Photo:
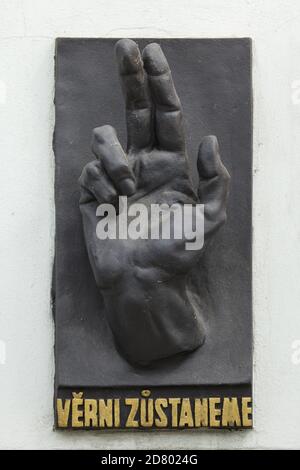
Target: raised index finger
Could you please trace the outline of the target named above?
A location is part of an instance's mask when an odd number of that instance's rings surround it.
[[[139,149],[148,147],[153,143],[154,132],[152,128],[152,109],[146,74],[145,74],[142,60],[138,46],[135,42],[129,39],[123,39],[118,41],[115,48],[123,92],[126,105],[127,133],[127,144],[128,148],[134,148]]]
[[[156,108],[156,134],[158,141],[160,147],[173,151],[183,151],[185,148],[185,142],[183,120],[181,104],[174,85],[169,65],[165,56],[158,43],[153,43],[146,46],[143,52],[144,67],[148,75],[152,98]]]

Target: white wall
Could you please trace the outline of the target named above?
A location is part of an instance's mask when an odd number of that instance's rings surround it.
[[[292,342],[300,339],[300,156],[299,152],[300,134],[300,2],[295,0],[34,0],[0,0],[0,248],[1,252],[0,303],[0,448],[252,448],[300,448],[300,365],[292,362]],[[191,432],[119,433],[53,432],[52,427],[53,358],[53,326],[51,317],[50,292],[54,239],[53,173],[54,165],[51,143],[54,119],[53,100],[53,67],[54,39],[58,36],[89,37],[253,37],[254,93],[254,307],[255,361],[254,368],[255,390],[255,429],[251,431],[227,432],[203,431]]]

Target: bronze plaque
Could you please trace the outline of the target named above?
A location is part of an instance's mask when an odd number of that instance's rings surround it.
[[[56,168],[55,187],[56,215],[56,251],[53,284],[53,300],[56,329],[55,424],[58,429],[113,429],[252,428],[252,303],[251,280],[252,246],[251,234],[252,208],[252,124],[251,41],[247,39],[64,39],[57,39],[55,65],[55,98],[56,118],[54,144]]]

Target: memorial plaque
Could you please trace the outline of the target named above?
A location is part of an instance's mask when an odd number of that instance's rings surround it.
[[[56,118],[54,138],[55,163],[56,249],[53,282],[53,299],[55,323],[55,424],[58,429],[141,429],[252,428],[252,294],[251,290],[252,248],[252,120],[251,43],[249,39],[64,39],[57,39],[55,63],[55,100]]]

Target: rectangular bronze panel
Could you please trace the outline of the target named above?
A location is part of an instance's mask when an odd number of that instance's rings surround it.
[[[195,176],[197,150],[201,137],[215,133],[218,137],[223,162],[231,175],[230,196],[227,209],[228,221],[218,234],[205,259],[205,271],[199,280],[207,296],[209,307],[205,315],[205,322],[209,332],[205,344],[194,352],[184,356],[163,360],[151,367],[138,367],[128,363],[118,352],[103,312],[103,301],[95,282],[85,247],[79,203],[78,179],[85,164],[93,159],[90,149],[91,130],[99,125],[110,124],[116,128],[122,145],[126,143],[125,112],[114,56],[115,39],[58,39],[56,50],[56,75],[55,96],[56,118],[54,141],[56,170],[55,185],[56,219],[56,250],[53,286],[54,310],[56,330],[55,343],[56,372],[55,379],[55,424],[60,428],[125,428],[232,427],[251,427],[252,365],[252,302],[251,281],[252,245],[251,234],[252,212],[252,112],[251,67],[251,40],[244,39],[155,39],[161,46],[169,62],[178,94],[184,111],[188,150]],[[152,39],[136,39],[142,49]],[[135,417],[128,420],[131,408],[137,406]],[[151,419],[151,406],[155,416]]]

